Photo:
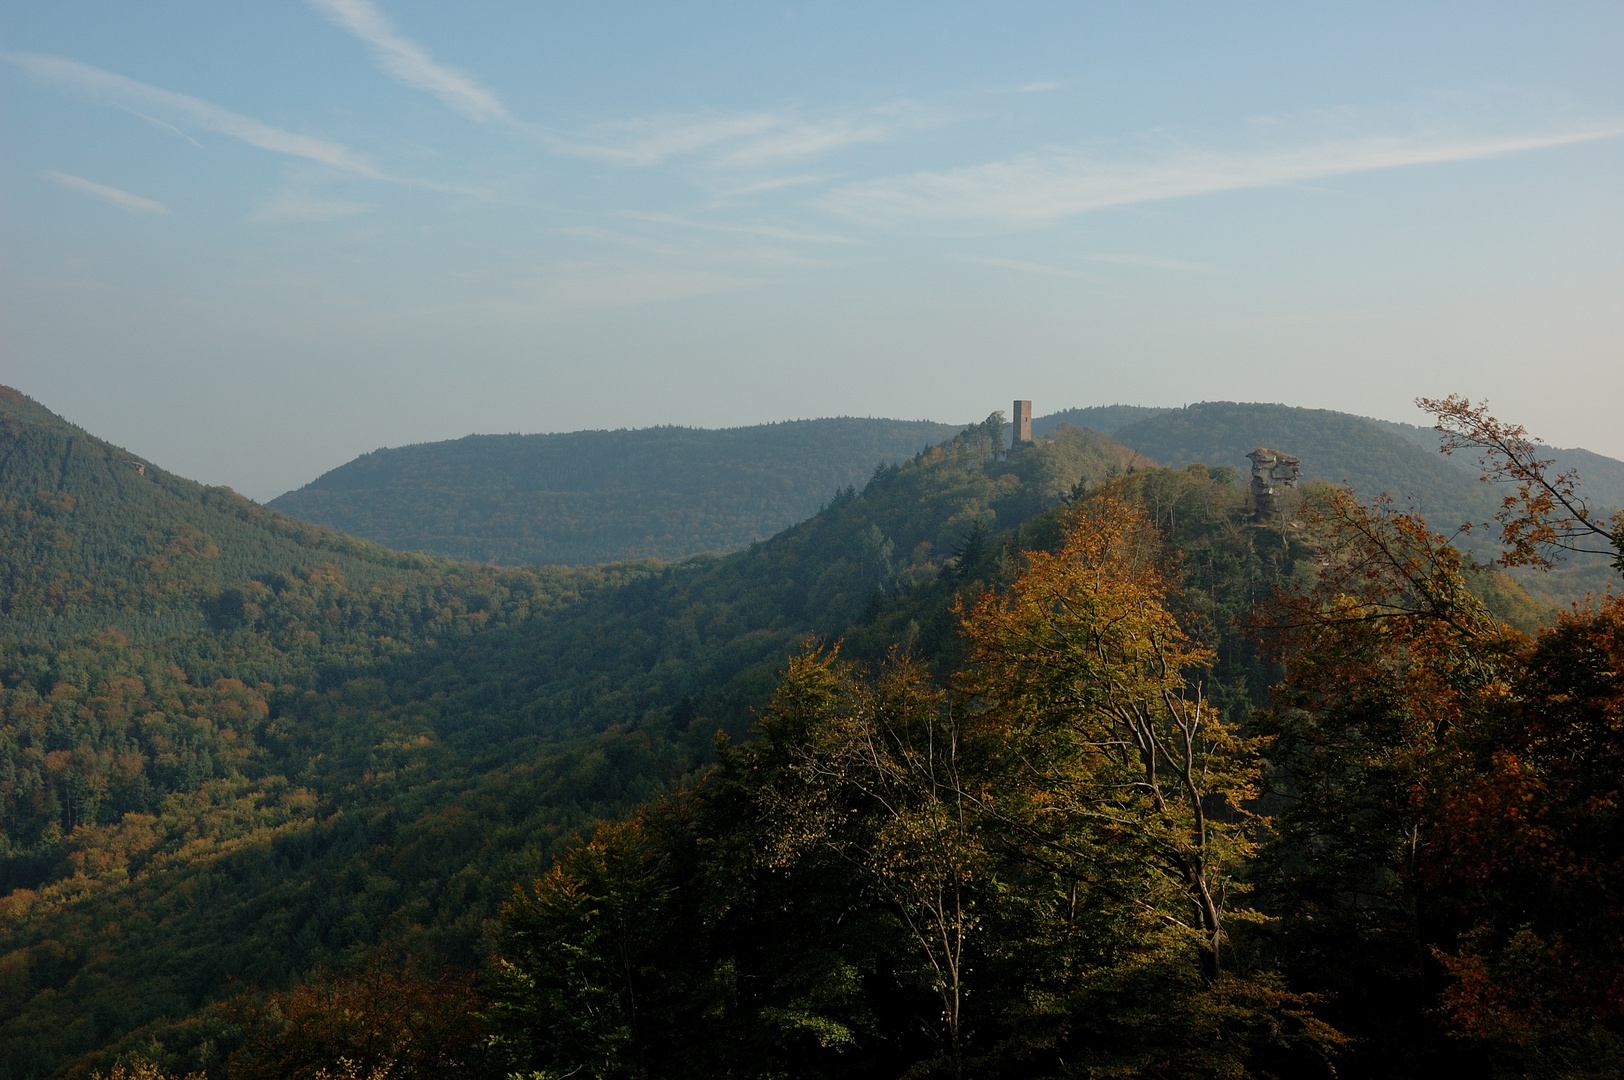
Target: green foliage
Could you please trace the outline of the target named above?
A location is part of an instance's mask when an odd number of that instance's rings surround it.
[[[721,766],[692,789],[650,806],[628,824],[605,827],[509,904],[492,981],[492,1022],[515,1071],[602,1077],[747,1075],[1192,1077],[1324,1073],[1323,1055],[1339,1038],[1227,935],[1221,945],[1235,966],[1221,975],[1205,959],[1214,944],[1190,913],[1189,858],[1234,866],[1245,845],[1191,843],[1187,802],[1176,823],[1087,754],[1055,757],[1065,723],[1028,730],[1019,677],[998,668],[1005,647],[1058,684],[1074,685],[1077,671],[1047,667],[1053,637],[1010,637],[982,603],[969,617],[978,640],[974,684],[962,698],[943,693],[914,660],[895,652],[871,679],[814,647],[792,660],[752,743],[721,749]],[[1069,628],[1129,637],[1168,620],[1156,607],[1158,584],[1126,581],[1102,608],[1074,612]],[[1105,687],[1101,702],[1055,706],[1090,737],[1093,710],[1114,708],[1113,671],[1135,684],[1120,699],[1129,712],[1143,704],[1143,658],[1114,656],[1082,681]],[[1199,751],[1206,792],[1245,796],[1244,745]],[[1070,545],[1054,560],[1080,572],[1099,570]],[[1049,580],[1036,555],[1030,578]]]
[[[958,430],[951,425],[847,417],[715,430],[673,427],[544,435],[470,436],[459,440],[380,450],[362,456],[271,502],[279,510],[397,548],[507,564],[592,564],[635,558],[679,559],[697,553],[735,551],[813,515],[830,493],[863,483],[877,464],[910,460],[921,448],[949,438]]]
[[[320,964],[341,970],[404,951],[472,966],[486,950],[486,927],[515,882],[537,876],[576,835],[623,814],[712,759],[714,732],[747,733],[786,659],[808,633],[836,635],[879,600],[887,609],[934,585],[970,528],[1006,529],[1084,480],[1099,482],[1121,452],[1099,439],[1055,440],[1008,464],[985,425],[839,494],[807,522],[730,557],[576,570],[502,569],[389,551],[182,480],[90,437],[19,396],[0,402],[3,594],[0,598],[0,926],[0,1074],[9,1080],[150,1051],[169,1071],[221,1070],[237,1033],[207,1008],[236,984],[285,989]]]
[[[1049,435],[1063,424],[1089,429],[1113,436],[1120,429],[1138,421],[1151,418],[1173,410],[1170,409],[1117,404],[1118,405],[1077,408],[1065,410],[1034,419],[1033,428],[1035,435]]]
[[[1481,1059],[1516,1064],[1584,1037],[1604,1061],[1614,1020],[1545,1025],[1519,1045],[1496,1026],[1509,999],[1549,1018],[1574,1001],[1533,959],[1573,960],[1564,926],[1609,926],[1610,840],[1578,825],[1617,768],[1599,751],[1576,773],[1553,751],[1578,733],[1605,750],[1612,729],[1585,712],[1520,758],[1546,780],[1542,821],[1607,857],[1568,860],[1578,876],[1540,879],[1541,863],[1462,886],[1447,860],[1412,869],[1404,840],[1453,803],[1405,801],[1441,774],[1466,795],[1507,791],[1475,743],[1435,740],[1409,754],[1418,723],[1457,708],[1470,663],[1416,663],[1356,637],[1283,658],[1297,665],[1282,710],[1259,716],[1282,672],[1248,619],[1261,599],[1342,566],[1297,513],[1256,526],[1233,468],[1154,469],[1106,437],[1067,426],[1011,458],[999,416],[841,491],[804,522],[730,556],[576,569],[502,569],[386,550],[169,475],[5,392],[0,410],[0,1079],[21,1080],[119,1067],[172,1075],[315,1070],[337,1079],[484,1067],[477,1059],[417,1052],[465,1045],[486,1024],[515,1068],[559,1075],[928,1075],[1312,1075],[1330,1018],[1371,1048],[1342,1061],[1357,1076],[1440,1061],[1406,1052],[1418,1018],[1455,1016]],[[1217,787],[1149,830],[1103,832],[1085,823],[1103,799],[1087,784],[1127,776],[1072,755],[1024,772],[1065,719],[994,754],[984,725],[1022,712],[1016,679],[959,699],[938,689],[973,659],[954,610],[989,587],[999,596],[1066,542],[1074,514],[1106,485],[1142,512],[1165,588],[1160,604],[1202,654],[1187,668],[1237,754],[1268,733],[1277,792],[1252,801],[1225,757]],[[1070,784],[1070,833],[1015,832],[1017,797],[968,813],[959,797],[979,784]],[[479,965],[506,901],[508,931],[482,1020],[467,989],[445,994],[404,973]],[[1190,856],[1199,852],[1221,889],[1218,978],[1204,960],[1216,935],[1168,923],[1188,918]],[[1501,576],[1444,577],[1454,604],[1474,588],[1492,613],[1528,614],[1528,599]],[[1554,674],[1606,671],[1613,639],[1550,654]],[[1261,860],[1247,859],[1257,821],[1282,822]],[[1188,839],[1202,814],[1218,820],[1220,843]],[[826,659],[834,640],[874,677]],[[1591,685],[1563,674],[1548,699]],[[1316,819],[1286,805],[1317,791]],[[1536,703],[1545,691],[1500,680]]]
[[[1463,522],[1482,522],[1493,516],[1494,498],[1481,485],[1443,458],[1369,420],[1342,413],[1276,405],[1209,402],[1174,410],[1124,426],[1114,435],[1120,442],[1165,465],[1176,467],[1192,462],[1233,467],[1248,476],[1250,465],[1244,456],[1258,445],[1276,447],[1302,458],[1303,476],[1348,485],[1367,498],[1385,492],[1404,504],[1413,501],[1418,510],[1447,535]]]

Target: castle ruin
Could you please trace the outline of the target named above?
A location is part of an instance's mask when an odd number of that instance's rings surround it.
[[[1014,400],[1012,412],[1012,440],[1010,451],[1011,456],[1017,456],[1023,447],[1031,445],[1034,441],[1032,431],[1032,402],[1028,400]]]
[[[1299,458],[1273,449],[1258,447],[1246,456],[1252,461],[1251,493],[1254,501],[1256,520],[1269,521],[1276,511],[1276,497],[1281,489],[1295,489],[1301,473],[1301,463]]]

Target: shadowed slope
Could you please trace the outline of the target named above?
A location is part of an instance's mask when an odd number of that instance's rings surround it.
[[[584,564],[645,557],[675,559],[701,552],[734,551],[808,517],[836,491],[865,481],[880,463],[906,460],[925,447],[953,436],[958,426],[882,419],[836,418],[717,430],[672,427],[543,435],[473,435],[459,440],[375,451],[327,473],[308,485],[271,501],[277,509],[399,548],[509,564]]]

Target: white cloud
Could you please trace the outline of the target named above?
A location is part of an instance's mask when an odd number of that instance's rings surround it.
[[[375,60],[383,70],[404,84],[428,92],[455,112],[479,123],[511,120],[509,114],[498,96],[466,75],[435,62],[422,47],[396,33],[386,17],[368,0],[306,0],[310,5],[334,23],[369,45]]]
[[[273,223],[324,222],[357,215],[375,209],[371,204],[344,200],[316,198],[305,192],[291,191],[276,195],[262,204],[253,215],[253,220]]]
[[[716,197],[724,199],[737,198],[790,187],[825,183],[831,178],[825,175],[811,174],[772,177],[767,179],[716,188],[713,193]]]
[[[41,174],[42,178],[65,188],[93,196],[132,211],[148,213],[170,214],[169,209],[156,201],[70,174],[49,170]]]
[[[33,78],[62,91],[93,102],[123,109],[150,121],[149,111],[168,115],[165,125],[182,125],[227,135],[254,147],[315,162],[370,177],[381,176],[369,159],[339,144],[282,130],[230,111],[200,99],[152,86],[66,58],[30,53],[6,53],[3,57]]]
[[[1039,81],[1024,84],[1016,87],[1014,92],[1026,94],[1046,92],[1061,88],[1063,83],[1056,81]]]
[[[818,200],[828,210],[862,220],[913,219],[1032,226],[1093,210],[1233,190],[1283,185],[1312,179],[1407,166],[1474,160],[1623,136],[1624,126],[1613,125],[1546,135],[1482,139],[1376,138],[1256,153],[1181,152],[1159,160],[1131,162],[1096,161],[1077,153],[1027,154],[1006,161],[942,172],[926,172],[853,184],[832,191]]]
[[[722,164],[751,166],[814,156],[856,144],[880,141],[889,134],[889,127],[871,120],[866,122],[847,119],[836,120],[818,124],[798,124],[751,141],[724,155]]]

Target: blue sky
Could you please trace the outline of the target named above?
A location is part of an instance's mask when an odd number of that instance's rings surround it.
[[[1421,422],[1413,397],[1465,392],[1555,443],[1624,454],[1624,4],[583,4],[323,0],[234,3],[57,1],[5,5],[0,23],[0,378],[100,434],[181,472],[267,499],[373,447],[484,433],[679,423],[717,426],[840,413],[965,421],[1029,396],[1039,412],[1090,404],[1264,399]]]

